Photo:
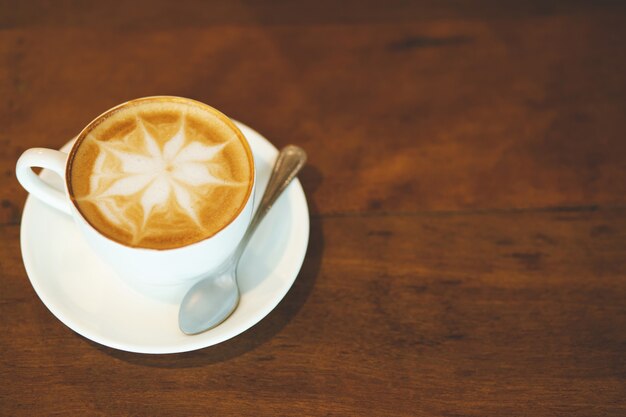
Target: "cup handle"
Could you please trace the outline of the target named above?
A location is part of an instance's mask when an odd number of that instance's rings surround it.
[[[38,167],[49,169],[65,180],[65,167],[67,158],[67,154],[63,152],[55,150],[43,148],[32,148],[25,151],[20,157],[17,162],[16,169],[16,176],[21,185],[30,193],[45,203],[67,214],[71,214],[69,199],[65,196],[65,191],[60,191],[43,181],[31,168]]]

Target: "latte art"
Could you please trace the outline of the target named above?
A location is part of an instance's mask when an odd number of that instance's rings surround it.
[[[249,152],[240,135],[219,116],[201,107],[177,102],[147,102],[110,116],[86,135],[76,152],[71,167],[71,182],[74,199],[79,209],[92,225],[108,236],[126,245],[159,249],[183,246],[213,235],[234,218],[246,201],[253,177]]]
[[[129,151],[128,146],[125,140],[110,142],[95,141],[101,150],[95,162],[93,173],[90,179],[91,193],[82,200],[92,202],[109,221],[129,229],[133,236],[133,243],[138,243],[141,239],[151,215],[156,210],[167,208],[176,211],[178,215],[186,216],[202,228],[198,211],[201,207],[196,201],[209,192],[208,188],[217,186],[240,187],[248,184],[234,182],[225,176],[221,178],[218,165],[211,160],[225,145],[207,145],[197,142],[188,142],[185,137],[183,124],[178,132],[161,147],[144,127],[142,120],[138,117],[138,125],[142,127],[144,147],[141,153]],[[142,211],[139,223],[129,215],[130,205],[138,200]],[[132,201],[124,198],[133,195]]]

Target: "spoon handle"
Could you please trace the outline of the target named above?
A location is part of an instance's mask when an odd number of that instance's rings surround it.
[[[288,145],[280,151],[276,161],[268,183],[258,208],[244,236],[238,246],[232,258],[237,262],[255,231],[262,220],[278,198],[299,172],[306,162],[307,156],[303,149],[294,145]]]

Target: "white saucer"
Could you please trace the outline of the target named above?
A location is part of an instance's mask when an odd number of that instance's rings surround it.
[[[239,282],[242,293],[240,304],[232,316],[216,328],[196,336],[187,336],[178,329],[178,305],[162,301],[140,294],[118,278],[112,270],[91,251],[70,218],[30,196],[26,200],[21,225],[21,250],[27,273],[36,293],[51,312],[68,327],[87,338],[103,345],[122,350],[143,353],[173,353],[195,350],[219,343],[238,335],[256,324],[275,308],[293,284],[303,263],[309,237],[309,216],[305,194],[297,178],[279,199],[256,232],[241,261]],[[245,125],[237,123],[251,145],[257,170],[257,183],[255,202],[259,201],[267,183],[272,165],[279,151],[266,139]],[[45,169],[41,175],[43,179],[60,187],[60,178]],[[70,150],[70,142],[61,150]]]

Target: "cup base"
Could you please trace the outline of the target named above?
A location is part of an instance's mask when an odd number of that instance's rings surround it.
[[[153,300],[169,304],[180,304],[180,303],[187,292],[195,283],[199,281],[202,277],[191,279],[179,284],[171,284],[153,285],[126,277],[120,277],[121,280],[131,289],[138,294]]]

